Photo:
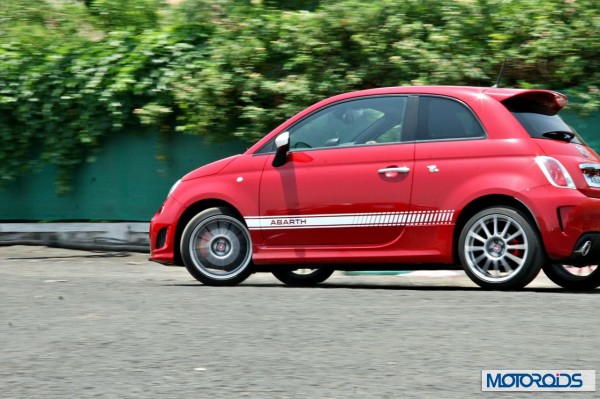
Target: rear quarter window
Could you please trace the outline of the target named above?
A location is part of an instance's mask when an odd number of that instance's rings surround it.
[[[420,141],[465,139],[482,138],[486,136],[481,124],[470,109],[463,104],[455,100],[443,97],[427,96],[421,96],[419,99],[418,112],[418,130],[417,137]]]

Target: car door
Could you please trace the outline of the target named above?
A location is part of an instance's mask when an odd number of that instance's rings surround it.
[[[456,198],[462,198],[467,194],[460,187],[489,168],[493,171],[487,175],[494,176],[493,172],[501,166],[493,155],[497,153],[509,153],[512,149],[504,147],[506,143],[486,141],[486,133],[474,112],[464,103],[455,99],[439,96],[427,96],[423,95],[419,97],[414,171],[415,181],[411,198],[412,209],[454,212]]]
[[[333,246],[380,245],[392,243],[401,236],[405,225],[410,222],[409,205],[411,193],[414,146],[413,134],[417,116],[409,113],[409,96],[375,96],[339,102],[316,111],[289,128],[290,150],[285,164],[276,167],[267,161],[260,184],[260,216],[250,223],[261,228],[265,245],[282,246],[328,245]]]
[[[501,142],[493,143],[486,139],[486,133],[474,112],[464,103],[452,98],[439,96],[421,95],[418,102],[414,174],[414,184],[412,189],[411,210],[415,212],[426,212],[434,215],[425,226],[409,226],[406,233],[412,239],[402,242],[415,250],[423,251],[428,250],[438,251],[443,256],[440,261],[447,262],[452,256],[452,240],[454,225],[460,210],[456,208],[478,187],[477,178],[484,175],[492,178],[502,166],[501,159],[493,156],[497,153],[508,153],[511,149]]]

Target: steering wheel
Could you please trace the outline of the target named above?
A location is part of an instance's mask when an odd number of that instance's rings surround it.
[[[313,148],[310,145],[304,142],[297,142],[291,147],[294,148]]]

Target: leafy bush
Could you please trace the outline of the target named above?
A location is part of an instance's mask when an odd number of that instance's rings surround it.
[[[574,99],[580,113],[596,112],[600,106],[600,42],[596,34],[600,29],[600,20],[596,0],[376,0],[288,0],[214,1],[109,0],[61,1],[22,0],[0,3],[0,169],[3,181],[10,181],[45,162],[58,166],[61,173],[57,188],[66,191],[70,172],[111,134],[124,134],[134,125],[144,124],[168,134],[175,131],[206,136],[215,141],[235,137],[253,141],[305,106],[330,95],[355,89],[412,84],[492,85],[503,61],[507,59],[502,86],[563,89]]]

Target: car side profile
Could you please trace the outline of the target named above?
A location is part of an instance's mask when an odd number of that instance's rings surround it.
[[[288,285],[313,285],[324,281],[336,270],[406,270],[463,269],[476,284],[487,289],[519,289],[530,283],[542,269],[552,281],[567,289],[594,289],[600,285],[600,158],[557,113],[567,104],[567,98],[558,92],[542,90],[445,86],[417,86],[373,89],[342,94],[321,101],[290,118],[242,154],[211,163],[191,172],[176,183],[150,225],[151,260],[161,263],[183,265],[200,282],[210,285],[235,285],[255,272],[269,272]]]

